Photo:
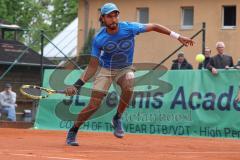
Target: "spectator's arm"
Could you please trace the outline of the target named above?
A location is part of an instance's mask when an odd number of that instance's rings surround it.
[[[236,66],[240,66],[240,59],[237,64],[236,65]]]
[[[15,104],[16,102],[16,94],[17,93],[13,92],[11,94],[11,104]]]
[[[199,63],[198,68],[198,69],[202,69],[203,63]]]
[[[214,68],[213,65],[214,67],[214,62],[212,58],[210,58],[210,60],[208,64],[207,65],[207,69],[212,72],[212,68]]]
[[[233,60],[231,56],[230,59],[231,63],[230,61],[230,67],[234,67]]]
[[[0,94],[0,106],[11,106],[12,104],[5,102],[2,94]]]
[[[189,69],[192,70],[193,68],[193,67],[190,63],[189,65]]]

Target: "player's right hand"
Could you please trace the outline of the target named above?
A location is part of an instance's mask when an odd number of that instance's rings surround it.
[[[76,94],[77,92],[77,91],[76,87],[72,86],[68,87],[65,89],[65,94],[68,96],[72,96]]]
[[[193,46],[194,45],[194,41],[191,39],[187,37],[181,36],[177,39],[185,46],[188,47],[189,46]]]

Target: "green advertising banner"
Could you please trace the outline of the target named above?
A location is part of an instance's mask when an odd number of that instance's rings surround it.
[[[147,71],[136,71],[136,79],[144,79],[144,81],[138,81],[134,89],[134,93],[130,104],[123,116],[124,130],[129,133],[144,134],[176,135],[174,136],[198,136],[211,137],[240,138],[240,104],[234,101],[237,93],[240,80],[240,70],[225,70],[219,71],[219,74],[215,76],[206,70],[190,70],[188,71],[175,71],[157,72],[152,75],[146,75]],[[53,95],[46,99],[40,100],[35,123],[35,129],[62,130],[69,129],[72,125],[77,116],[78,112],[82,110],[88,103],[91,93],[92,82],[89,82],[81,89],[79,95],[69,97],[62,95]],[[80,130],[102,132],[112,132],[111,120],[116,111],[119,100],[120,90],[113,84],[99,109],[81,128]],[[43,87],[57,89],[62,89],[68,85],[73,84],[79,77],[82,71],[76,70],[72,71],[58,70],[45,70]]]

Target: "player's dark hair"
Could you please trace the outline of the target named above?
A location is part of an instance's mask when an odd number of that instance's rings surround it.
[[[104,21],[103,23],[102,16],[103,16],[102,14],[99,18],[99,21],[101,26],[105,26]]]

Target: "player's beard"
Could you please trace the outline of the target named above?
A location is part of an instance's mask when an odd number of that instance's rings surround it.
[[[107,27],[107,28],[111,30],[116,30],[118,26],[118,23],[113,23],[105,26]]]

